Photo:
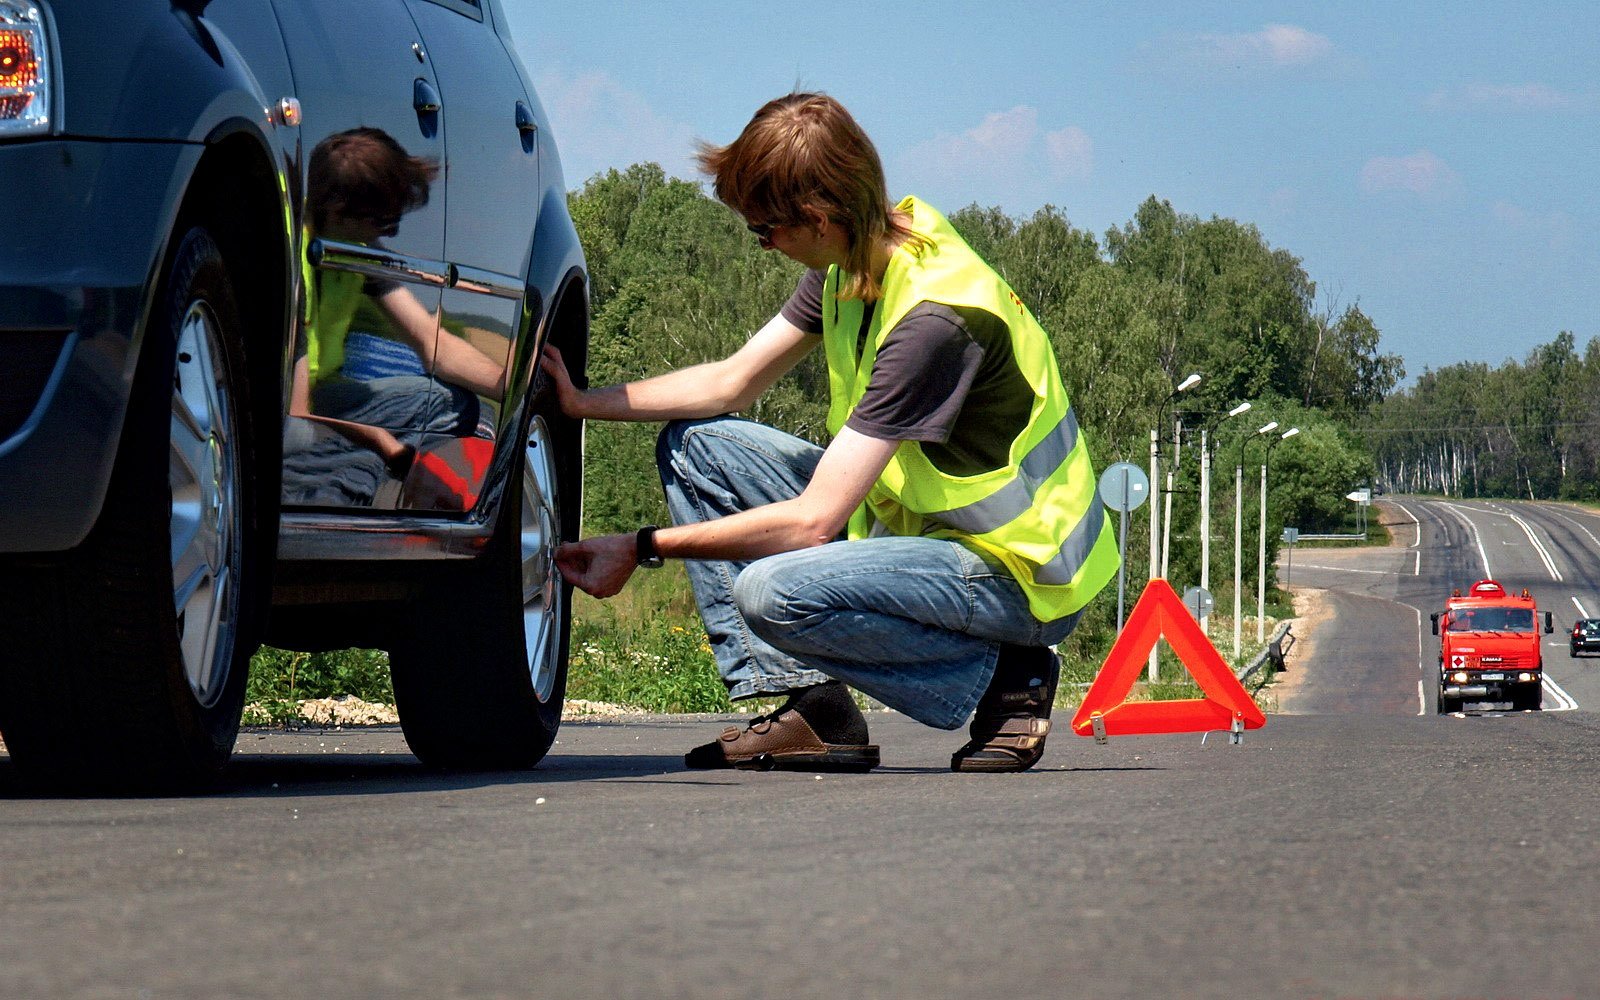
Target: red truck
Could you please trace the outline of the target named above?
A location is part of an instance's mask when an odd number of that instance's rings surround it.
[[[1464,595],[1458,588],[1447,601],[1445,612],[1430,615],[1434,634],[1440,636],[1438,708],[1441,715],[1459,711],[1468,703],[1487,702],[1509,703],[1513,710],[1539,710],[1541,706],[1542,659],[1536,602],[1526,588],[1514,595],[1493,579],[1477,580]],[[1553,633],[1553,615],[1546,610],[1543,621],[1543,633]]]

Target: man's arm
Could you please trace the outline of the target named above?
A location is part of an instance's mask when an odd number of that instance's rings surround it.
[[[504,393],[505,368],[464,340],[439,327],[436,317],[407,289],[399,284],[380,294],[377,300],[419,357],[425,369],[443,381],[486,397],[501,399]]]
[[[559,350],[548,344],[539,364],[553,380],[564,412],[575,418],[618,421],[645,421],[710,417],[746,409],[818,344],[821,338],[805,332],[780,315],[773,318],[732,355],[725,359],[685,368],[643,380],[582,391],[573,384]]]
[[[892,457],[900,442],[873,438],[844,428],[824,453],[809,484],[800,496],[709,521],[661,529],[655,536],[657,550],[664,557],[704,559],[750,559],[834,542]],[[560,546],[556,559],[564,578],[595,597],[608,597],[620,591],[637,566],[636,535],[624,534],[593,538]]]

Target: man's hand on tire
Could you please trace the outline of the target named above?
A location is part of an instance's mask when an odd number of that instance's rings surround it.
[[[594,597],[604,599],[619,593],[637,567],[636,558],[636,536],[629,533],[595,537],[561,545],[556,552],[557,567],[568,582]]]

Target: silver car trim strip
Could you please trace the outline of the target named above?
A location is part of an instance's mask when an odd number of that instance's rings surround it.
[[[493,524],[474,520],[445,522],[420,516],[396,515],[350,515],[314,512],[285,512],[281,518],[278,552],[279,560],[432,560],[472,558],[482,551],[493,532]]]
[[[520,299],[525,291],[524,285],[520,282],[495,272],[460,265],[450,264],[449,269],[450,278],[448,286],[460,290],[513,300]]]
[[[344,271],[405,282],[443,287],[450,283],[451,268],[443,262],[412,257],[383,248],[324,239],[319,237],[312,240],[307,250],[308,258],[313,266],[338,271]]]

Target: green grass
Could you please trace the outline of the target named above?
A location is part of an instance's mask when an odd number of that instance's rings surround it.
[[[566,697],[611,703],[643,711],[670,713],[728,712],[733,710],[717,671],[682,563],[671,563],[658,570],[638,572],[621,594],[602,602],[574,590],[573,628]]]
[[[644,712],[673,713],[763,712],[777,703],[772,700],[751,700],[732,705],[720,680],[682,563],[670,563],[660,570],[637,573],[623,593],[603,602],[575,592],[567,698],[609,703]],[[383,651],[355,649],[310,654],[264,647],[254,656],[246,699],[253,707],[246,720],[250,724],[282,724],[297,720],[297,700],[350,694],[370,702],[394,703],[387,656]],[[1072,710],[1101,668],[1114,637],[1114,608],[1103,595],[1091,608],[1075,634],[1061,648],[1063,666],[1056,706]],[[1164,641],[1158,644],[1158,684],[1137,683],[1130,697],[1139,700],[1201,697],[1201,693]],[[1231,614],[1212,618],[1212,640],[1227,661],[1231,658]],[[1268,601],[1268,635],[1277,619],[1292,613],[1286,594],[1273,590]],[[1254,618],[1246,617],[1242,659],[1246,663],[1260,648],[1254,640]]]

